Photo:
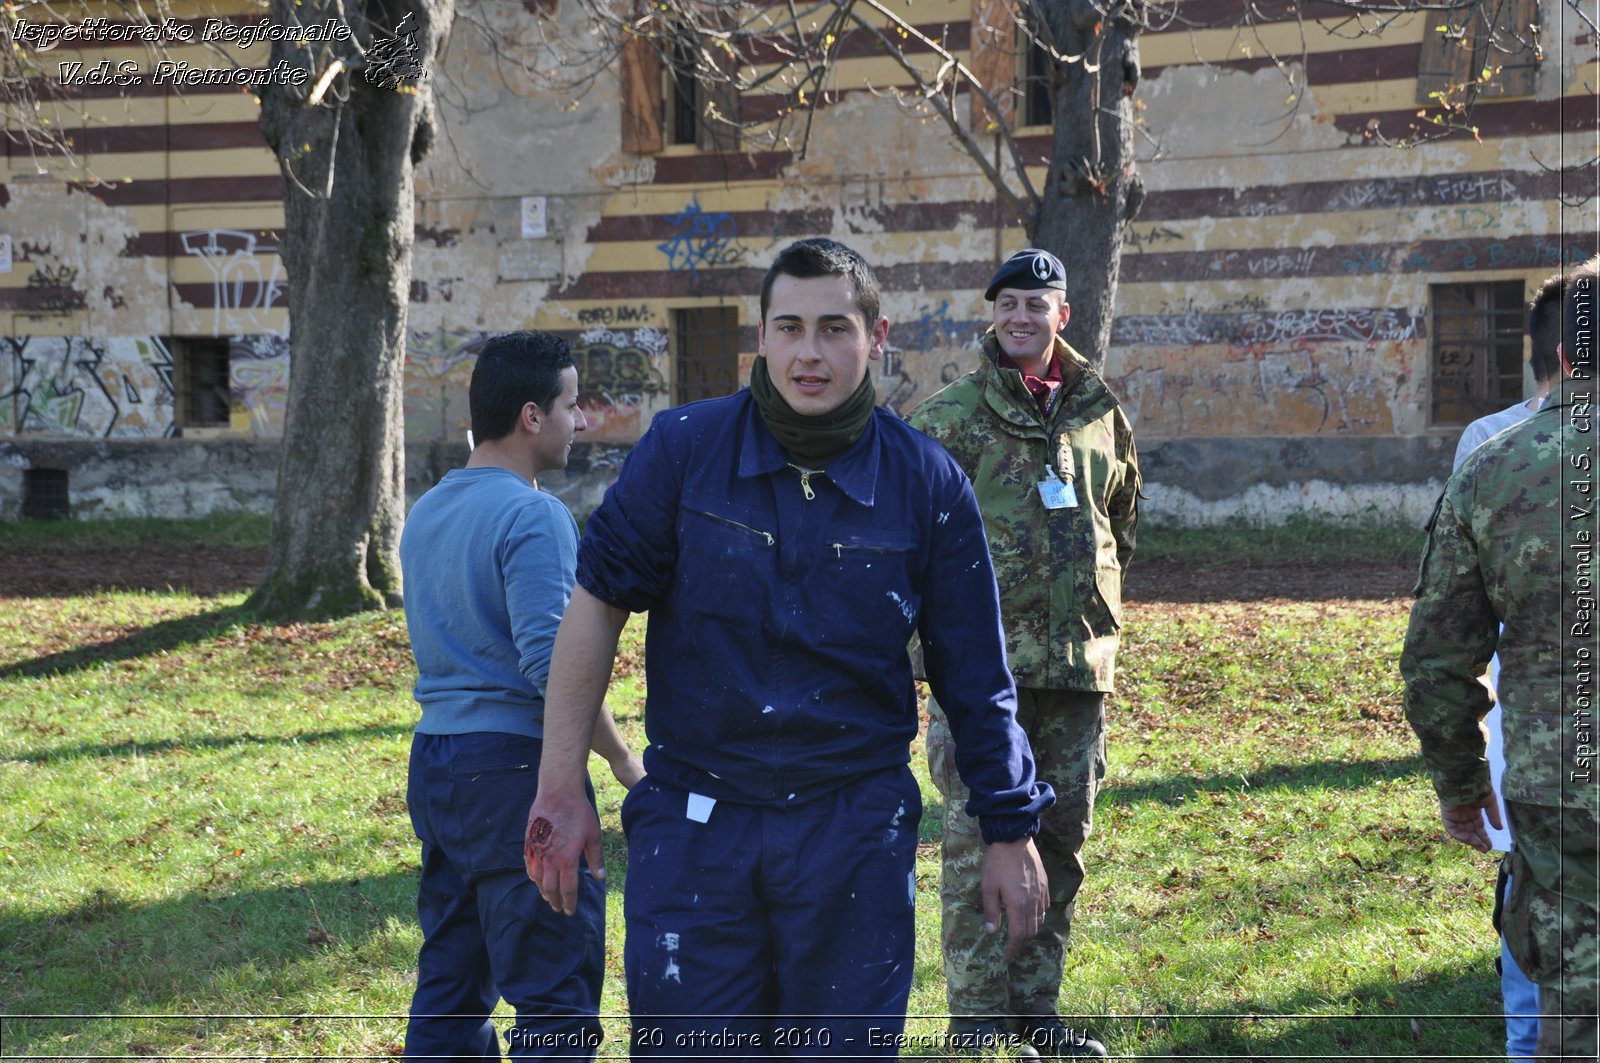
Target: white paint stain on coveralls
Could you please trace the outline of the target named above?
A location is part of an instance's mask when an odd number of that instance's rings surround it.
[[[662,934],[658,940],[658,946],[666,952],[666,965],[662,976],[664,980],[668,980],[681,985],[681,969],[677,961],[680,937],[677,933],[666,932]]]

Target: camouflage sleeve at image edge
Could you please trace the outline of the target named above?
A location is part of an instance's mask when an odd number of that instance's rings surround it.
[[[1405,683],[1404,708],[1407,719],[1420,740],[1423,756],[1438,796],[1448,806],[1475,804],[1492,794],[1486,755],[1486,734],[1481,723],[1491,704],[1490,695],[1478,678],[1486,670],[1497,640],[1497,622],[1484,587],[1475,545],[1458,513],[1453,495],[1448,488],[1435,517],[1422,562],[1417,594],[1408,625],[1399,666]]]

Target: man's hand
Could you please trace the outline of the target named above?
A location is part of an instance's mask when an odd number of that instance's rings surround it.
[[[626,790],[630,790],[644,777],[645,771],[641,759],[630,751],[625,750],[622,756],[607,761],[614,777]]]
[[[1024,945],[1036,935],[1049,902],[1047,878],[1032,839],[1023,839],[1016,842],[999,842],[988,845],[981,869],[981,882],[985,927],[988,933],[997,932],[1003,907],[1008,929],[1006,957],[1008,962],[1016,958]]]
[[[594,728],[591,744],[592,751],[602,757],[608,764],[613,775],[628,791],[645,776],[641,759],[627,746],[608,707],[602,704]]]
[[[593,878],[605,878],[599,821],[586,796],[587,754],[599,733],[601,754],[610,762],[631,756],[604,707],[604,698],[619,636],[629,614],[592,596],[580,585],[575,588],[557,633],[545,697],[544,738],[536,797],[530,809],[525,844],[525,869],[547,903],[569,916],[576,912],[579,894],[580,857],[586,860]]]
[[[528,876],[538,887],[543,898],[556,910],[570,916],[576,912],[579,898],[579,856],[586,860],[592,877],[601,880],[605,878],[599,821],[581,788],[570,794],[541,786],[530,809],[525,841],[525,862]]]
[[[1492,793],[1478,803],[1453,806],[1440,805],[1443,826],[1450,837],[1481,852],[1489,852],[1492,847],[1483,823],[1486,814],[1490,825],[1497,829],[1504,829],[1497,800]]]

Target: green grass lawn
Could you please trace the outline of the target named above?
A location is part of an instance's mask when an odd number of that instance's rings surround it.
[[[0,548],[16,551],[41,552],[69,552],[76,549],[123,548],[154,544],[169,550],[191,547],[267,547],[271,519],[264,515],[239,512],[215,515],[199,519],[149,518],[122,518],[91,521],[49,520],[0,521]]]
[[[1201,528],[1179,528],[1142,522],[1139,529],[1138,562],[1145,564],[1164,561],[1204,565],[1223,560],[1250,560],[1256,563],[1293,563],[1350,562],[1415,564],[1426,538],[1421,528],[1376,521],[1321,522],[1295,515],[1280,525],[1265,525],[1239,520]],[[193,520],[130,518],[93,521],[67,520],[0,522],[0,549],[35,552],[65,552],[85,548],[123,548],[154,544],[168,549],[187,547],[266,547],[271,519],[264,515],[234,512]]]
[[[0,599],[0,1007],[3,1056],[385,1055],[399,1050],[419,939],[413,912],[417,852],[403,801],[413,674],[401,615],[377,613],[330,623],[264,627],[239,610],[242,598],[110,592],[93,597]],[[1395,664],[1406,615],[1404,602],[1129,606],[1120,693],[1110,712],[1110,769],[1089,850],[1062,1009],[1086,1017],[1115,1054],[1148,1058],[1493,1058],[1502,1040],[1489,913],[1493,862],[1445,840],[1401,710]],[[925,794],[917,966],[908,1033],[930,1035],[943,1027],[944,991],[937,945],[937,794],[928,783],[919,745],[912,753]],[[611,890],[606,1057],[626,1055],[620,890]],[[642,740],[638,623],[630,626],[611,702],[635,745]],[[614,888],[625,878],[616,783],[594,762]]]

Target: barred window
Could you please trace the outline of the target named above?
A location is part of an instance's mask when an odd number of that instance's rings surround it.
[[[1524,283],[1520,281],[1432,285],[1432,394],[1431,423],[1436,426],[1462,426],[1523,399],[1524,328]]]
[[[1055,62],[1048,50],[1036,41],[1028,41],[1025,47],[1023,63],[1024,105],[1024,125],[1051,125],[1054,120],[1051,92],[1051,69]]]
[[[71,517],[69,473],[66,469],[41,468],[24,469],[24,493],[22,514],[25,519],[45,519],[50,520],[67,519]]]
[[[652,37],[627,36],[620,51],[622,150],[639,154],[657,154],[667,145],[694,145],[705,151],[725,152],[739,150],[742,104],[735,65],[718,51],[705,56],[696,52],[691,32],[685,29],[680,35]],[[716,70],[700,64],[717,64]]]
[[[229,341],[225,339],[177,337],[165,341],[177,367],[177,413],[181,427],[215,427],[229,425],[231,400],[229,369]]]
[[[683,42],[674,42],[671,50],[672,60],[666,81],[666,126],[670,144],[697,144],[700,138],[702,99],[705,89],[697,74],[694,56]]]
[[[738,311],[733,307],[680,308],[671,312],[675,360],[674,369],[674,396],[676,404],[732,394],[739,389],[738,344]]]

